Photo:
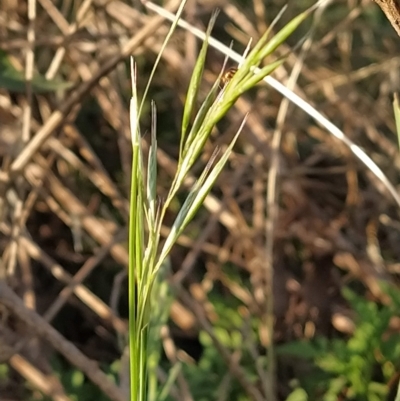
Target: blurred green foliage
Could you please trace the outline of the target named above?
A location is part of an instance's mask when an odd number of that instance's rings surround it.
[[[387,384],[395,375],[400,361],[400,334],[390,332],[389,327],[390,318],[399,315],[400,305],[400,294],[392,288],[386,287],[385,291],[390,297],[391,302],[387,304],[380,304],[370,301],[347,288],[343,288],[343,294],[354,311],[356,327],[353,335],[349,338],[317,338],[313,341],[308,342],[302,341],[289,343],[278,347],[278,354],[295,357],[309,361],[312,366],[305,376],[298,376],[299,388],[307,392],[310,400],[335,401],[344,396],[346,400],[369,401],[383,400],[389,391]],[[305,394],[297,389],[291,394]]]

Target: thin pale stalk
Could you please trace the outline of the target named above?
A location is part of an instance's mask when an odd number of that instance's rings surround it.
[[[131,180],[130,203],[129,236],[129,325],[130,361],[130,373],[131,399],[138,394],[138,368],[137,363],[138,359],[136,339],[138,335],[135,322],[136,290],[135,268],[136,262],[136,217],[138,184],[137,177],[137,168],[139,161],[139,147],[136,140],[138,128],[136,111],[137,113],[136,78],[132,59],[132,69],[131,73],[132,81],[132,98],[130,104],[130,113],[132,144],[132,167]]]
[[[144,239],[143,198],[142,161],[138,115],[138,108],[136,88],[136,71],[132,60],[131,76],[132,82],[132,96],[130,104],[130,114],[132,149],[132,162],[131,181],[130,204],[129,235],[129,272],[128,276],[129,286],[129,333],[130,355],[130,374],[131,400],[138,401],[145,401],[145,398],[140,398],[145,384],[141,381],[143,368],[143,357],[142,359],[143,345],[141,342],[141,327],[137,319],[140,312],[140,291],[137,291],[137,284],[140,284],[143,271],[143,245]]]
[[[147,174],[147,188],[146,192],[148,208],[148,214],[147,219],[149,227],[150,232],[154,232],[156,223],[156,201],[157,193],[156,195],[157,181],[157,146],[156,129],[157,125],[156,112],[156,107],[154,101],[151,104],[151,115],[152,119],[151,130],[151,143],[149,151]]]
[[[395,119],[396,127],[396,131],[398,140],[399,148],[400,150],[400,110],[399,97],[398,93],[395,93],[394,95],[393,106]]]
[[[140,116],[145,100],[146,100],[148,91],[154,75],[160,61],[163,53],[171,37],[175,30],[178,25],[179,20],[183,12],[183,10],[188,0],[181,0],[180,5],[172,21],[173,22],[167,35],[162,45],[152,69],[150,76],[147,83],[139,109],[138,116]]]
[[[395,401],[400,401],[400,383],[399,381],[398,388],[396,396]]]

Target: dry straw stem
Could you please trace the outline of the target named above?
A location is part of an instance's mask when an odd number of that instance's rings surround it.
[[[397,33],[400,37],[400,5],[398,4],[398,0],[374,0],[381,8]]]
[[[400,207],[400,196],[397,191],[380,168],[376,164],[362,149],[346,136],[344,132],[342,131],[318,111],[310,104],[271,76],[267,76],[263,79],[267,84],[276,90],[305,112],[337,139],[344,143],[357,158],[379,179],[394,199],[397,205]],[[244,62],[243,56],[233,50],[212,37],[209,37],[209,44],[216,49],[238,63]],[[143,4],[149,9],[164,17],[170,21],[174,20],[175,16],[171,13],[148,0]],[[205,39],[205,33],[181,18],[177,24],[184,29],[189,31],[194,35],[203,40]],[[332,0],[320,0],[315,4],[314,8],[325,7]],[[261,69],[255,68],[253,73],[258,73]]]
[[[16,370],[19,374],[36,387],[42,392],[53,400],[56,401],[74,401],[65,394],[59,381],[57,377],[53,375],[44,374],[32,364],[25,358],[18,354],[15,354],[10,358],[9,363],[12,368]]]
[[[32,100],[33,96],[32,89],[32,83],[34,68],[34,53],[35,31],[36,9],[36,0],[28,0],[28,18],[27,41],[27,47],[25,67],[26,93],[26,104],[24,108],[23,123],[22,135],[22,139],[24,143],[28,142],[30,135],[31,122],[32,112]]]
[[[116,385],[110,381],[106,374],[99,369],[96,363],[87,358],[81,351],[68,341],[55,329],[41,317],[33,311],[26,308],[23,302],[5,282],[4,280],[0,280],[0,303],[7,308],[20,319],[34,332],[41,338],[47,341],[70,362],[84,372],[112,401],[126,401],[124,395]]]
[[[75,105],[83,99],[98,82],[100,78],[112,71],[119,62],[127,57],[161,26],[164,19],[162,16],[157,16],[150,21],[130,40],[125,44],[121,50],[107,61],[98,70],[88,81],[84,82],[74,91],[71,94],[59,109],[54,111],[39,130],[33,138],[24,148],[18,156],[13,162],[8,173],[2,173],[0,177],[0,181],[7,184],[15,175],[26,167],[32,157],[53,132],[59,127]],[[171,0],[167,5],[167,9],[174,10],[179,6],[180,0]]]

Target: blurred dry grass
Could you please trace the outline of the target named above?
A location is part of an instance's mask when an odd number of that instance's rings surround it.
[[[48,361],[56,350],[86,375],[112,400],[123,400],[126,390],[107,379],[93,360],[109,363],[119,357],[122,351],[115,337],[127,335],[124,275],[127,264],[126,231],[131,150],[128,115],[129,85],[126,58],[132,53],[139,64],[139,75],[144,82],[169,26],[160,17],[148,14],[139,2],[93,0],[24,2],[3,0],[0,9],[0,48],[6,52],[10,61],[28,76],[34,72],[75,84],[71,90],[45,94],[17,93],[0,88],[0,212],[1,277],[0,284],[0,357],[18,373],[0,387],[1,400],[22,400],[21,377],[55,400],[70,400]],[[275,341],[283,342],[296,338],[311,338],[318,334],[330,335],[334,331],[350,333],[354,325],[339,292],[344,284],[360,282],[367,288],[367,295],[376,299],[383,298],[377,278],[396,282],[400,258],[398,213],[378,181],[356,162],[351,154],[299,111],[289,106],[280,155],[279,215],[275,232],[274,259]],[[231,163],[201,213],[172,254],[173,283],[184,283],[171,310],[172,327],[164,340],[166,354],[172,362],[184,358],[197,352],[196,338],[199,328],[213,333],[211,323],[216,317],[208,294],[215,288],[243,303],[242,315],[262,316],[264,295],[261,273],[264,261],[265,196],[264,183],[270,165],[271,141],[281,97],[261,84],[257,91],[240,99],[207,146],[207,154],[235,133],[239,122],[247,111],[252,110]],[[393,92],[399,90],[399,40],[373,1],[335,1],[321,20],[299,76],[296,92],[314,104],[371,155],[395,185],[398,181],[400,167],[391,102]],[[199,44],[190,34],[178,31],[164,55],[150,96],[157,101],[160,175],[158,192],[161,199],[175,170],[180,118],[187,85]],[[267,8],[262,0],[243,2],[191,0],[184,17],[203,30],[214,7],[223,10],[214,33],[227,44],[234,38],[234,48],[243,49],[250,37],[257,38],[273,19],[283,2],[277,1]],[[203,85],[210,85],[222,63],[222,57],[211,50]],[[250,385],[243,380],[240,363],[220,344],[219,350],[243,388]],[[276,76],[285,82],[298,59],[294,52]],[[176,399],[189,399],[183,377],[174,388]],[[286,19],[313,2],[290,2]],[[240,285],[230,277],[233,269],[249,281],[248,286]],[[251,399],[257,399],[258,389],[245,388]],[[38,7],[29,22],[28,4]],[[174,0],[167,5],[173,11],[178,3]],[[29,51],[29,43],[34,44],[34,52]],[[148,119],[144,114],[144,133]],[[288,51],[295,41],[281,51]],[[195,345],[183,347],[192,340]]]

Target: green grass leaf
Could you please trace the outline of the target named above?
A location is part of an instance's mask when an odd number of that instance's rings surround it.
[[[9,91],[19,93],[26,93],[26,80],[23,71],[19,71],[13,66],[8,57],[7,53],[0,49],[0,87]],[[32,89],[33,93],[42,93],[68,89],[73,86],[71,83],[56,79],[48,80],[43,76],[37,73],[32,80]]]

